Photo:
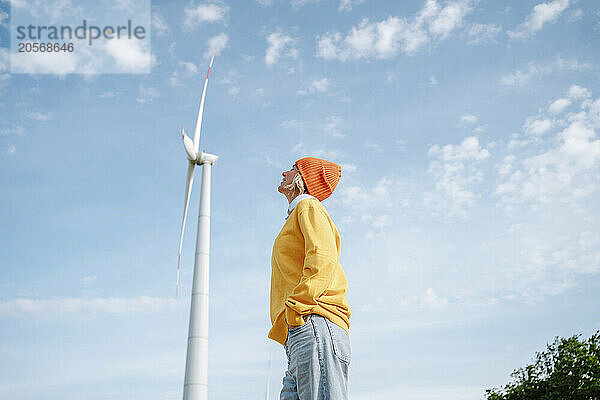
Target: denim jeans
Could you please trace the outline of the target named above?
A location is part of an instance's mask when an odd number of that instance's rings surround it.
[[[351,353],[349,337],[346,331],[326,318],[316,314],[311,314],[304,317],[305,321],[303,325],[289,329],[288,337],[284,346],[288,361],[288,368],[283,379],[283,385],[280,396],[280,400],[348,400],[347,379]]]

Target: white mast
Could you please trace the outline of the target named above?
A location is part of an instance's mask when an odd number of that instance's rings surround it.
[[[198,151],[204,103],[210,69],[214,59],[214,54],[211,59],[202,94],[193,140],[186,136],[182,127],[182,137],[189,162],[187,175],[184,211],[180,241],[178,262],[177,287],[179,283],[179,265],[188,205],[193,181],[194,169],[196,164],[202,165],[203,169],[194,268],[190,312],[183,400],[207,400],[208,376],[208,347],[209,279],[210,223],[211,166],[217,161],[218,156]]]
[[[210,205],[211,171],[212,164],[217,161],[217,156],[202,152],[198,163],[203,166],[199,215],[193,279],[189,326],[183,400],[207,400],[208,367],[209,279],[210,222]]]
[[[265,400],[270,400],[270,375],[271,365],[272,351],[270,351],[269,354],[269,358],[267,370],[267,378],[266,389]]]

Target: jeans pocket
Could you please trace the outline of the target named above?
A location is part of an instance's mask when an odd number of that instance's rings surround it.
[[[310,324],[310,319],[312,314],[308,314],[310,315],[304,316],[304,324],[297,326],[293,328],[289,328],[288,331],[289,334],[292,334],[301,330]]]
[[[332,344],[334,353],[336,357],[347,364],[350,364],[351,354],[351,349],[349,337],[348,333],[342,328],[332,322],[326,318],[324,318],[331,337]]]

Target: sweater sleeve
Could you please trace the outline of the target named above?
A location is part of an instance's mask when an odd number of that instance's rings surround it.
[[[304,324],[303,315],[310,314],[317,304],[316,300],[320,297],[331,284],[337,264],[337,250],[334,233],[325,214],[316,207],[308,207],[300,212],[298,217],[300,229],[305,241],[305,256],[301,280],[285,301],[287,323],[294,326]]]

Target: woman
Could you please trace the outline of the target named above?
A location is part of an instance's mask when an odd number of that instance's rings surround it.
[[[304,400],[347,399],[347,384],[350,359],[349,325],[350,309],[346,296],[349,284],[339,262],[340,246],[340,235],[321,202],[332,194],[341,176],[340,165],[317,158],[309,157],[298,160],[290,170],[282,173],[283,179],[277,190],[289,200],[288,217],[273,246],[270,305],[272,327],[268,337],[284,345],[288,361],[288,368],[283,379],[283,386],[280,400]]]

